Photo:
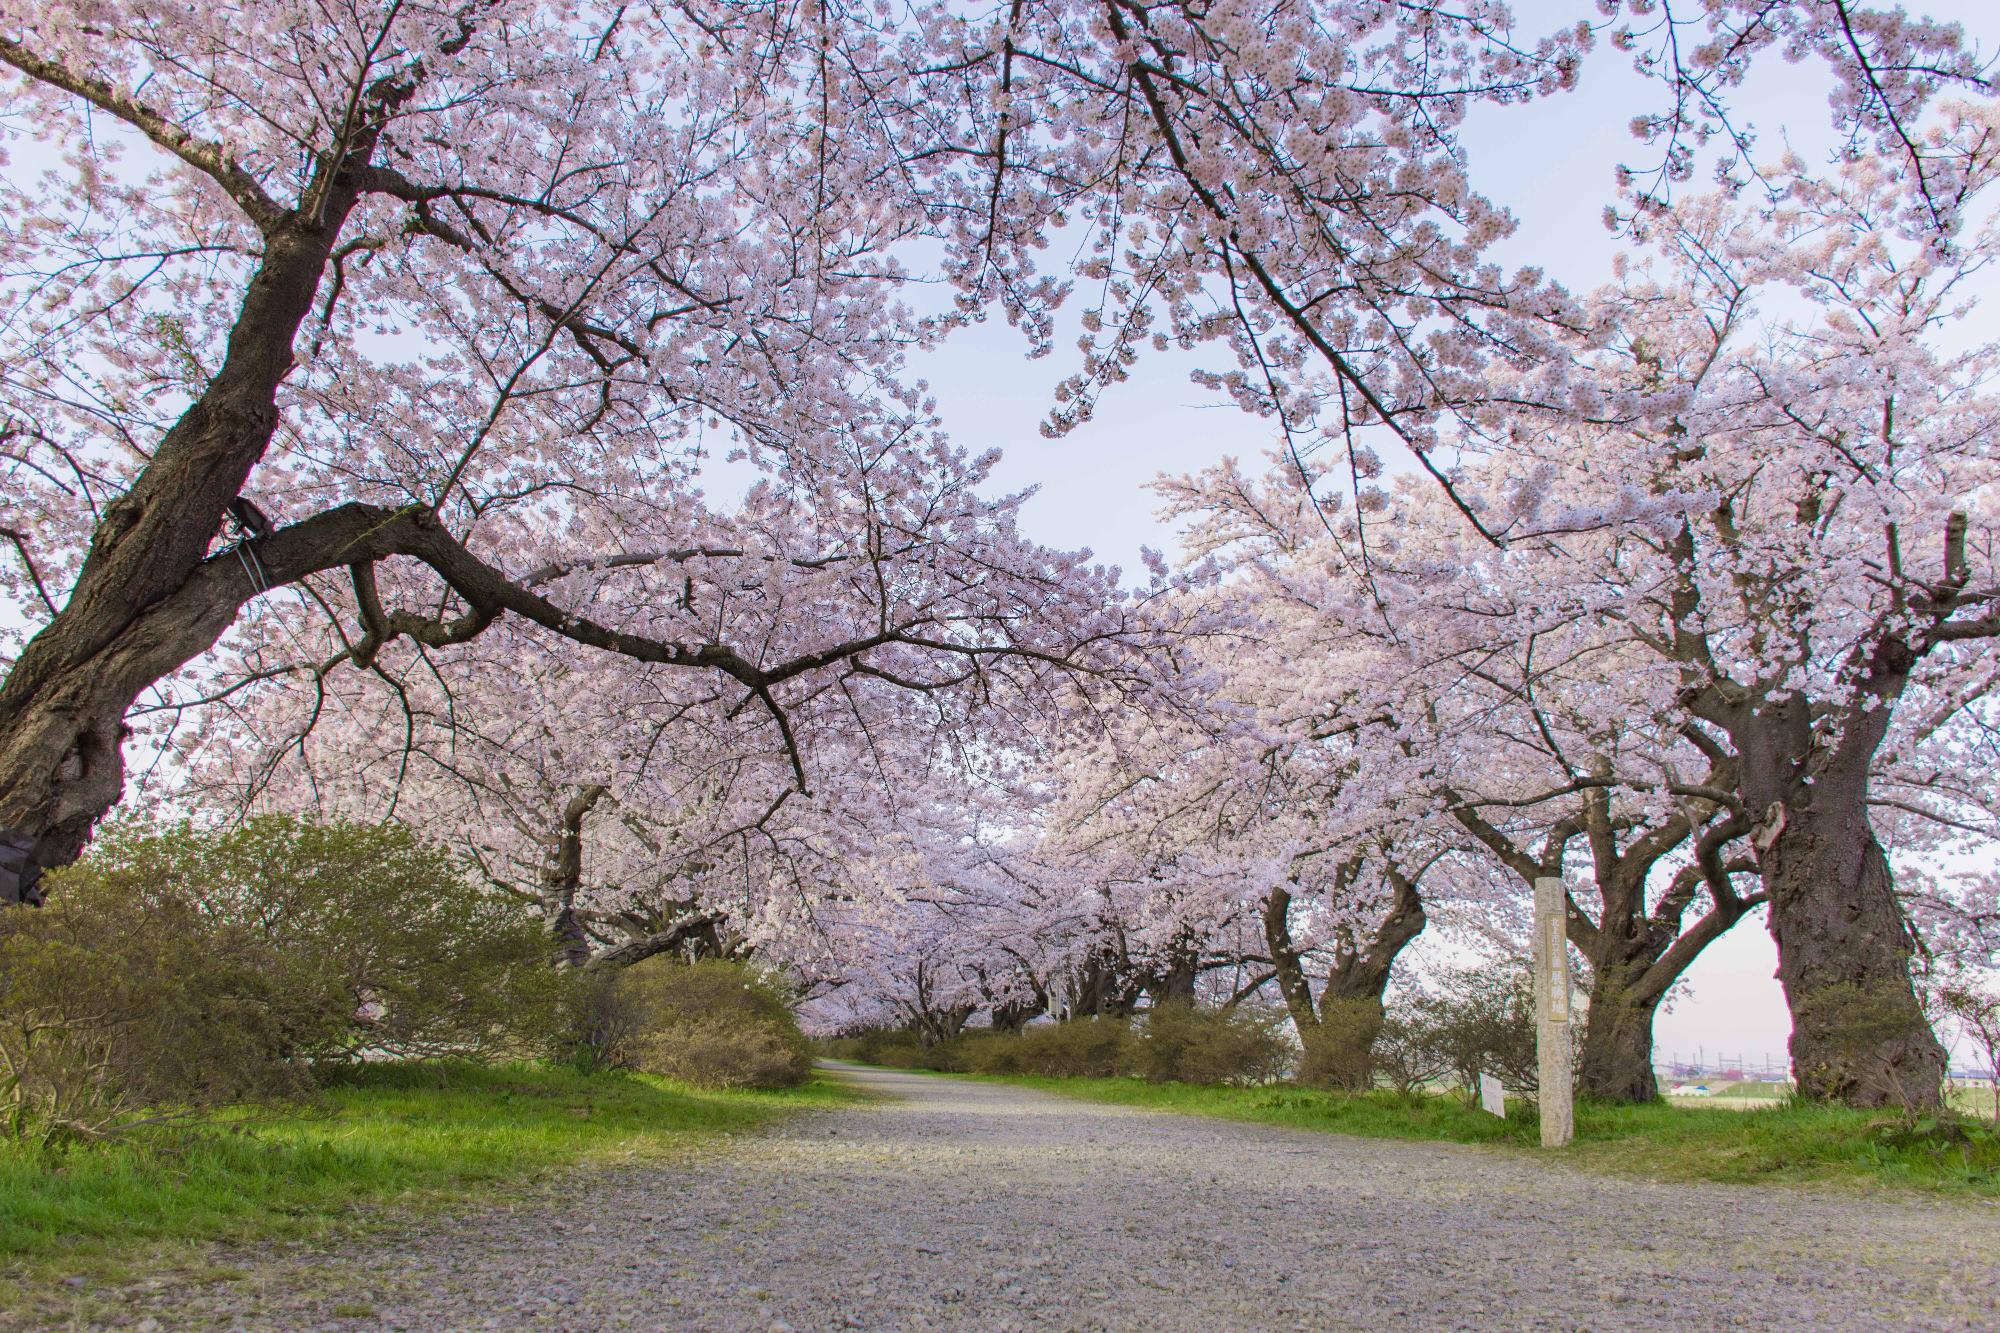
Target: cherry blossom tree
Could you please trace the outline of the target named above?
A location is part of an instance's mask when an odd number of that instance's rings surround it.
[[[1944,1058],[1910,987],[1913,935],[1874,824],[1875,776],[1936,740],[1993,686],[1987,643],[2000,633],[1993,486],[1995,344],[1962,331],[1975,275],[1993,258],[1996,232],[1978,206],[1995,170],[1994,107],[1956,107],[1925,139],[1934,184],[1950,171],[1960,220],[1940,235],[1931,197],[1914,190],[1893,161],[1861,155],[1823,176],[1790,159],[1768,172],[1776,193],[1705,196],[1647,216],[1643,231],[1664,250],[1662,274],[1635,270],[1600,305],[1607,350],[1590,360],[1604,393],[1576,422],[1542,425],[1518,415],[1508,465],[1526,482],[1492,512],[1501,529],[1550,533],[1623,511],[1628,535],[1603,558],[1580,559],[1559,584],[1593,591],[1586,609],[1671,670],[1687,735],[1734,766],[1734,810],[1751,830],[1795,1027],[1791,1050],[1803,1093],[1864,1103],[1935,1101]],[[1541,548],[1556,560],[1580,554],[1557,538]]]
[[[594,649],[723,678],[775,715],[774,690],[839,661],[920,690],[946,673],[981,678],[998,658],[1068,649],[1034,642],[1048,619],[1019,602],[878,620],[856,636],[726,641],[691,602],[675,624],[624,615],[703,560],[751,560],[807,632],[817,591],[867,561],[813,547],[815,506],[857,502],[823,487],[866,457],[877,535],[934,507],[947,544],[985,520],[955,498],[972,470],[932,436],[920,397],[893,378],[904,347],[929,335],[893,301],[903,275],[886,248],[930,226],[926,143],[904,150],[856,50],[880,39],[867,22],[829,30],[753,9],[397,4],[327,16],[309,6],[259,6],[252,17],[129,6],[42,8],[6,18],[10,90],[66,157],[10,200],[6,405],[14,593],[33,619],[0,695],[0,822],[25,836],[42,865],[67,859],[122,789],[124,719],[132,700],[211,648],[253,601],[293,586],[348,626],[340,655],[365,670],[396,640],[433,650],[464,643],[507,616]],[[801,524],[748,544],[699,499],[693,462],[717,448],[739,448],[783,500],[743,520]],[[1098,595],[1078,562],[1005,567],[1034,601]],[[1002,571],[968,568],[956,575],[972,600]],[[244,540],[214,548],[226,517]],[[239,494],[249,480],[276,517]]]
[[[1576,616],[1565,569],[1538,559],[1531,544],[1496,555],[1430,486],[1407,477],[1377,512],[1379,539],[1364,548],[1357,519],[1337,529],[1287,466],[1261,482],[1228,465],[1167,487],[1175,505],[1196,520],[1195,539],[1229,567],[1235,595],[1254,595],[1284,663],[1329,663],[1331,671],[1286,671],[1283,703],[1346,755],[1319,800],[1360,816],[1351,846],[1377,845],[1409,867],[1428,866],[1434,895],[1457,905],[1451,913],[1502,937],[1517,933],[1536,878],[1562,876],[1581,849],[1585,873],[1571,876],[1568,935],[1590,963],[1590,1021],[1583,1031],[1582,1086],[1593,1096],[1648,1099],[1656,1095],[1651,1068],[1653,1012],[1701,950],[1762,900],[1735,883],[1755,867],[1729,849],[1748,829],[1727,807],[1728,759],[1708,756],[1677,730],[1677,715],[1658,698],[1672,680],[1588,619]],[[1391,862],[1393,896],[1411,907],[1385,917],[1384,929],[1424,920],[1414,882]],[[1353,852],[1338,871],[1351,877],[1364,862]],[[1283,923],[1284,899],[1273,897],[1271,924]],[[1612,542],[1609,534],[1587,533],[1575,542]],[[1274,929],[1273,957],[1285,953]]]
[[[1601,1099],[1648,1101],[1659,1096],[1653,1070],[1653,1026],[1658,1007],[1704,949],[1766,900],[1746,841],[1751,826],[1733,800],[1735,764],[1729,755],[1705,751],[1672,713],[1647,712],[1651,699],[1628,690],[1631,656],[1569,635],[1558,625],[1535,629],[1516,645],[1484,644],[1475,657],[1451,660],[1460,689],[1431,707],[1462,713],[1454,733],[1438,738],[1436,780],[1455,820],[1517,880],[1525,900],[1540,877],[1567,878],[1566,936],[1587,961],[1588,1005],[1579,1054],[1578,1091]],[[1579,858],[1582,874],[1564,873]]]
[[[1428,922],[1425,882],[1453,852],[1427,799],[1410,800],[1406,757],[1372,753],[1343,718],[1331,721],[1330,696],[1346,699],[1383,656],[1366,638],[1323,637],[1280,578],[1261,583],[1247,567],[1225,577],[1217,566],[1190,580],[1183,599],[1233,611],[1203,642],[1183,645],[1178,664],[1197,688],[1176,695],[1203,705],[1185,713],[1129,717],[1100,743],[1063,753],[1061,791],[1043,820],[1039,856],[1072,869],[1106,905],[1105,916],[1126,926],[1103,952],[1132,983],[1125,1002],[1194,998],[1198,979],[1212,975],[1214,999],[1234,1004],[1261,993],[1284,1002],[1303,1048],[1306,1077],[1345,1086],[1365,1086],[1393,967]]]
[[[1890,799],[1924,851],[1980,805],[1950,761],[1994,683],[1979,665],[1994,623],[1990,346],[1961,350],[1942,334],[1995,243],[1978,210],[1994,166],[1991,106],[1935,111],[1940,90],[1991,90],[1958,31],[1838,0],[1601,5],[1614,38],[1665,91],[1658,174],[1626,181],[1620,221],[1671,265],[1587,302],[1487,258],[1512,219],[1476,189],[1457,137],[1468,110],[1570,87],[1593,28],[1520,36],[1504,7],[1357,0],[770,6],[743,0],[624,5],[386,0],[337,12],[291,0],[220,11],[110,0],[0,8],[0,94],[35,125],[0,224],[0,591],[21,614],[0,696],[0,826],[10,858],[60,865],[124,791],[127,730],[238,795],[425,811],[552,918],[574,958],[766,939],[877,935],[924,964],[925,1012],[1121,1009],[1262,959],[1306,1033],[1351,982],[1379,1002],[1389,962],[1423,920],[1418,873],[1453,879],[1472,845],[1523,877],[1587,845],[1594,872],[1570,926],[1604,991],[1606,1086],[1630,1091],[1650,1008],[1694,951],[1751,906],[1734,840],[1751,835],[1798,1027],[1793,1053],[1809,1095],[1923,1101],[1942,1058],[1910,990],[1907,916],[1978,922],[1939,875],[1899,898],[1871,818]],[[1275,426],[1285,480],[1264,487],[1222,467],[1187,505],[1227,516],[1202,539],[1260,643],[1187,746],[1160,751],[1182,714],[1054,800],[998,772],[1062,732],[1097,743],[1104,690],[1153,706],[1186,682],[1144,679],[1134,652],[1173,634],[1087,562],[1021,540],[1009,502],[980,496],[986,465],[951,449],[903,358],[996,307],[1045,352],[1077,280],[1084,337],[1046,427],[1074,427],[1148,347],[1219,348],[1200,379]],[[1836,178],[1756,163],[1728,95],[1768,49],[1827,62],[1850,157]],[[981,781],[1022,803],[982,838],[951,812]],[[1729,189],[1676,201],[1705,147],[1721,144]],[[1382,490],[1380,447],[1401,451],[1430,489]],[[1077,271],[1044,270],[1039,253],[1066,228],[1084,248]],[[874,807],[839,786],[855,770],[896,801]],[[1480,624],[1500,626],[1489,670],[1472,671]]]
[[[879,448],[923,425],[913,397],[887,379],[911,331],[884,316],[882,289],[896,275],[879,250],[907,228],[872,177],[883,161],[864,127],[840,126],[795,77],[811,60],[794,32],[743,33],[740,59],[715,59],[701,9],[392,3],[337,12],[283,3],[227,11],[138,4],[10,9],[0,57],[16,76],[6,92],[62,155],[47,174],[9,187],[6,392],[10,513],[39,620],[0,687],[0,822],[28,834],[43,865],[67,859],[122,788],[122,718],[134,697],[208,649],[254,598],[325,572],[351,571],[357,661],[398,637],[438,646],[468,639],[507,614],[591,646],[664,665],[719,673],[756,692],[813,665],[707,639],[673,641],[592,619],[548,595],[591,559],[642,568],[627,534],[692,506],[688,458],[714,439],[801,461],[865,435]],[[251,540],[224,553],[212,547],[226,516]],[[237,498],[250,481],[274,514]]]

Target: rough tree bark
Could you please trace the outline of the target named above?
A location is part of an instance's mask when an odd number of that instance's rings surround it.
[[[289,214],[265,219],[265,252],[242,300],[221,366],[202,394],[165,435],[127,493],[108,507],[97,527],[71,596],[47,625],[29,640],[0,689],[0,824],[32,841],[36,863],[51,868],[75,859],[95,824],[122,794],[124,718],[141,691],[212,646],[254,591],[244,570],[194,586],[226,511],[269,444],[277,424],[277,390],[293,367],[293,341],[312,304],[335,240],[358,197],[357,172],[373,148],[373,136],[364,136],[347,160],[322,167],[325,206],[312,218]]]
[[[1200,942],[1184,932],[1174,939],[1164,963],[1143,979],[1142,988],[1153,1008],[1169,1004],[1193,1005],[1196,999],[1196,984],[1202,969]]]
[[[962,998],[947,1000],[936,992],[931,982],[931,969],[927,960],[919,959],[913,973],[912,998],[902,1002],[911,1024],[918,1032],[924,1045],[931,1046],[946,1043],[958,1037],[977,1008],[975,1004]],[[956,993],[958,987],[952,986],[949,991]]]
[[[1046,997],[1031,995],[994,1003],[989,1013],[991,1026],[996,1032],[1012,1033],[1021,1031],[1030,1021],[1047,1011]]]
[[[1651,916],[1643,911],[1643,884],[1626,892],[1640,901],[1639,911],[1606,913],[1604,923],[1593,927],[1573,906],[1569,935],[1590,961],[1591,975],[1587,1015],[1579,1050],[1578,1092],[1581,1096],[1610,1101],[1653,1101],[1659,1094],[1654,1068],[1654,1027],[1658,1009],[1670,989],[1705,947],[1766,899],[1764,894],[1736,895],[1726,876],[1710,876],[1699,866],[1686,866],[1679,873]],[[1701,884],[1710,886],[1712,907],[1683,934],[1683,916]]]
[[[544,889],[549,907],[549,929],[558,946],[560,962],[575,969],[591,962],[592,948],[587,929],[576,907],[576,897],[581,884],[583,865],[583,827],[585,819],[609,790],[602,784],[590,784],[566,802],[554,856],[544,875]]]
[[[1047,990],[1030,966],[1019,955],[1014,955],[1015,965],[1011,978],[1003,977],[1000,982],[987,988],[982,974],[983,988],[990,1004],[989,1017],[992,1028],[1000,1032],[1018,1032],[1031,1021],[1049,1010],[1050,1000]],[[1024,982],[1025,988],[1005,985],[1008,980]]]
[[[1316,1000],[1303,953],[1296,947],[1290,926],[1291,892],[1285,887],[1274,888],[1264,902],[1263,925],[1274,977],[1305,1052],[1301,1080],[1352,1090],[1366,1090],[1373,1082],[1372,1050],[1386,1017],[1384,997],[1396,957],[1425,927],[1426,917],[1414,880],[1392,869],[1386,875],[1393,894],[1389,912],[1365,939],[1343,934],[1334,945],[1324,983]],[[1336,883],[1345,888],[1360,871],[1359,861],[1342,865]]]
[[[1737,737],[1744,754],[1744,795],[1764,816],[1756,837],[1770,908],[1770,929],[1779,951],[1779,976],[1795,1023],[1789,1049],[1800,1096],[1867,1107],[1931,1108],[1939,1104],[1948,1060],[1915,994],[1910,965],[1918,945],[1897,897],[1889,863],[1874,833],[1868,810],[1868,768],[1889,721],[1886,708],[1849,718],[1839,747],[1829,754],[1812,750],[1807,703],[1796,699],[1740,718]]]
[[[1641,959],[1593,964],[1591,996],[1578,1054],[1577,1095],[1604,1101],[1651,1102],[1659,1098],[1658,1082],[1653,1068],[1655,1019],[1663,993],[1645,985],[1643,977],[1649,966]]]
[[[687,951],[692,961],[707,957],[717,958],[726,957],[728,953],[719,941],[720,917],[705,914],[688,918],[667,929],[644,935],[593,953],[583,965],[591,971],[631,966],[664,953]]]
[[[1066,987],[1067,995],[1062,1018],[1127,1017],[1135,1011],[1144,992],[1145,978],[1135,973],[1121,941],[1106,942],[1094,950],[1071,970]]]
[[[1790,1051],[1800,1096],[1866,1107],[1930,1108],[1941,1105],[1946,1058],[1915,994],[1909,965],[1917,946],[1869,815],[1870,772],[1913,671],[1939,645],[2000,638],[2000,615],[1989,592],[1968,592],[1967,517],[1955,512],[1944,524],[1939,578],[1927,584],[1914,575],[1894,523],[1885,529],[1884,567],[1898,572],[1885,612],[1871,628],[1855,636],[1839,698],[1823,699],[1743,683],[1720,671],[1700,621],[1701,603],[1693,530],[1684,525],[1671,551],[1681,570],[1673,595],[1671,637],[1655,645],[1683,663],[1684,701],[1695,715],[1729,736],[1741,765],[1737,788],[1745,809],[1760,820],[1755,837],[1783,985],[1794,1023]],[[1810,524],[1820,512],[1818,495],[1800,500],[1800,521]]]
[[[1653,1067],[1655,1018],[1667,993],[1701,952],[1767,897],[1763,894],[1738,895],[1732,876],[1754,870],[1752,862],[1723,859],[1727,845],[1747,831],[1747,824],[1733,814],[1702,830],[1695,840],[1693,863],[1681,868],[1649,912],[1645,888],[1659,860],[1686,841],[1694,829],[1680,818],[1619,848],[1602,792],[1590,793],[1586,825],[1596,862],[1602,912],[1594,923],[1571,902],[1567,934],[1590,962],[1591,974],[1587,1016],[1579,1049],[1578,1093],[1585,1097],[1616,1101],[1653,1101],[1659,1094]],[[1685,930],[1682,924],[1698,892],[1706,888],[1712,907]]]

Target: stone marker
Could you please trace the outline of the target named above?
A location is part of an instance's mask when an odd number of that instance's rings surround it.
[[[1481,1108],[1491,1114],[1501,1118],[1505,1118],[1505,1090],[1499,1079],[1489,1074],[1481,1074],[1479,1080],[1479,1091]]]
[[[1566,892],[1561,877],[1539,877],[1535,883],[1535,982],[1537,1013],[1537,1043],[1541,1140],[1544,1147],[1557,1147],[1570,1143],[1574,1133],[1573,1110],[1571,1024],[1571,979],[1566,943]]]

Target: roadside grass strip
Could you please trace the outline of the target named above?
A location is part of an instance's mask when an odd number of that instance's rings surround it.
[[[579,1165],[637,1162],[683,1152],[720,1136],[756,1130],[788,1112],[852,1103],[862,1095],[822,1077],[785,1091],[713,1092],[637,1074],[586,1074],[561,1067],[414,1062],[363,1066],[331,1076],[314,1102],[294,1107],[260,1107],[184,1120],[102,1141],[51,1148],[0,1145],[0,1279],[31,1277],[50,1260],[67,1268],[144,1244],[313,1236],[381,1209],[409,1209],[477,1198],[482,1192]]]
[[[1989,1120],[1913,1116],[1804,1103],[1736,1110],[1657,1103],[1646,1105],[1581,1102],[1576,1109],[1576,1142],[1549,1155],[1586,1169],[1652,1180],[1888,1186],[1979,1197],[2000,1197],[2000,1138]],[[1237,1087],[1156,1084],[1134,1079],[974,1076],[1100,1102],[1355,1136],[1478,1144],[1543,1155],[1533,1104],[1512,1098],[1505,1120],[1485,1113],[1452,1095],[1348,1094],[1287,1086]]]

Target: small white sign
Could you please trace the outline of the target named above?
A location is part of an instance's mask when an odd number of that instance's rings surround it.
[[[1501,1118],[1505,1118],[1505,1090],[1500,1080],[1489,1074],[1482,1074],[1479,1081],[1480,1103],[1482,1109]]]

